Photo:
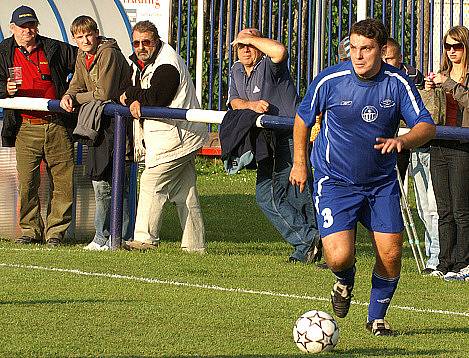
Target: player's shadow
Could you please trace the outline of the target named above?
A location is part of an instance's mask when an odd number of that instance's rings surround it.
[[[400,348],[382,348],[371,347],[367,348],[359,348],[347,350],[336,350],[330,353],[334,357],[338,356],[351,357],[349,358],[358,357],[371,357],[381,356],[385,357],[400,356],[415,356],[419,357],[424,356],[438,356],[444,354],[448,354],[448,350],[438,349],[424,349],[412,350]]]
[[[469,334],[469,327],[434,327],[430,328],[426,328],[410,330],[406,330],[405,333],[406,336],[415,335],[435,335],[440,337],[446,334],[458,333],[459,334]]]
[[[69,299],[51,299],[49,300],[0,300],[0,305],[26,305],[24,306],[33,305],[51,305],[74,304],[98,304],[107,303],[105,304],[113,303],[132,302],[130,301],[117,300],[99,299],[83,299],[81,300],[73,299],[67,300]]]

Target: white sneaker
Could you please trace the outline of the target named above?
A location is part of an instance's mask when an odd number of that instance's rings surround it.
[[[444,276],[443,272],[439,270],[435,270],[433,271],[428,275],[430,276],[439,277],[443,278]]]
[[[460,272],[461,274],[469,276],[469,265],[460,270]]]
[[[88,245],[83,248],[84,250],[93,251],[105,251],[109,250],[109,248],[106,244],[102,245],[102,246],[97,243],[93,241],[88,244]]]
[[[459,272],[451,272],[451,271],[444,275],[444,280],[447,281],[464,281],[465,279],[465,275]]]

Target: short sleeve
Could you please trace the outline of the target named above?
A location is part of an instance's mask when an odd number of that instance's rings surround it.
[[[417,124],[422,122],[431,124],[435,124],[434,123],[431,116],[429,112],[426,108],[420,95],[415,85],[412,81],[409,81],[402,77],[398,77],[400,84],[399,89],[401,106],[400,107],[401,114],[408,127],[411,128]]]
[[[326,104],[327,96],[325,96],[326,90],[325,91],[326,84],[321,85],[320,76],[317,76],[308,89],[303,99],[298,107],[297,112],[298,116],[302,119],[307,127],[310,128],[314,125],[316,120],[316,116],[320,113],[324,111]]]

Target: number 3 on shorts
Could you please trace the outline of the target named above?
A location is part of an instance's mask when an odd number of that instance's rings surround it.
[[[333,218],[331,209],[326,207],[321,211],[321,215],[322,215],[324,219],[323,226],[325,228],[330,228],[332,225],[334,220]]]

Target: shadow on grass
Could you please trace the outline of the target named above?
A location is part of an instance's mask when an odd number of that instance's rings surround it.
[[[96,304],[107,303],[105,304],[114,303],[122,303],[126,302],[128,303],[133,301],[114,300],[102,299],[95,299],[73,300],[75,299],[67,300],[54,300],[20,300],[16,301],[12,300],[6,301],[0,300],[0,306],[5,305],[36,305],[73,304],[82,304],[87,303]]]
[[[373,347],[371,348],[361,348],[346,350],[334,350],[331,352],[325,352],[321,353],[321,357],[335,357],[339,356],[350,357],[372,357],[380,356],[384,357],[401,356],[434,356],[443,354],[448,352],[444,350],[419,350],[411,351],[399,348],[379,348]],[[298,354],[262,354],[258,355],[254,354],[232,355],[176,355],[166,356],[164,357],[183,358],[193,358],[197,357],[218,358],[263,358],[267,357],[272,358],[282,358],[305,357],[303,353],[298,352]],[[119,355],[120,358],[141,357],[150,357],[147,355]],[[113,355],[105,357],[117,357]]]
[[[440,327],[434,327],[430,328],[427,328],[411,330],[406,330],[405,333],[406,336],[417,335],[437,335],[441,337],[447,334],[453,334],[451,333],[460,334],[469,334],[469,327],[450,327],[446,328]]]

